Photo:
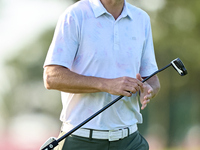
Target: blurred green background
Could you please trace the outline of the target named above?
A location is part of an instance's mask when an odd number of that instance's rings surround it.
[[[57,136],[61,125],[59,118],[61,107],[60,93],[57,91],[49,91],[44,88],[43,83],[43,65],[48,48],[50,44],[59,15],[70,5],[76,2],[71,0],[0,0],[0,86],[0,150],[34,150],[39,148],[43,142],[51,136]],[[159,94],[148,106],[142,113],[144,117],[144,123],[139,126],[140,131],[147,139],[150,145],[150,150],[200,150],[200,104],[199,100],[200,94],[200,86],[198,76],[200,72],[200,0],[194,0],[189,1],[183,0],[127,0],[128,2],[141,8],[149,14],[151,19],[155,50],[158,66],[161,68],[168,64],[172,60],[178,57],[183,61],[189,73],[187,76],[181,77],[172,67],[158,74],[161,84],[161,89]]]

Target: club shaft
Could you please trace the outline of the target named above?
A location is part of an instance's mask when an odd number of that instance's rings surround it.
[[[149,79],[153,76],[162,71],[166,69],[171,66],[171,63],[166,66],[160,69],[149,76],[142,81],[143,83]]]
[[[108,108],[118,101],[125,96],[120,96],[118,97],[114,100],[105,106],[97,112],[81,123],[75,127],[63,136],[56,140],[59,142],[63,140],[64,139],[77,130],[91,120],[101,113]]]
[[[57,139],[57,141],[58,143],[67,137],[80,128],[91,120],[104,111],[111,106],[124,97],[125,96],[120,96],[118,97],[114,100],[105,106],[94,114],[84,121],[75,127],[67,133],[61,137]],[[149,79],[156,74],[166,69],[172,65],[170,64],[166,66],[161,69],[160,69],[149,76],[142,81],[143,83]]]

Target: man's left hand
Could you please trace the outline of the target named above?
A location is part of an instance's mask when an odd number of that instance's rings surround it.
[[[154,97],[153,88],[146,82],[145,82],[140,90],[140,101],[142,105],[141,110],[142,108],[142,110],[146,108],[148,103],[150,103],[150,99]],[[140,74],[138,74],[137,73],[136,78],[141,81],[143,80]]]

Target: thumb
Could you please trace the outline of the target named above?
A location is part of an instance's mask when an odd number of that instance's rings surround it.
[[[143,79],[139,73],[137,75],[136,73],[136,77],[139,81],[143,81]]]

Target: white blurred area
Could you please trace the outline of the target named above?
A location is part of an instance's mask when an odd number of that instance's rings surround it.
[[[70,4],[71,4],[71,1],[67,2],[62,0],[11,0],[1,0],[1,4],[0,9],[1,7],[0,16],[1,20],[0,21],[0,37],[1,41],[0,46],[1,51],[0,52],[1,57],[6,55],[7,56],[11,54],[7,52],[10,51],[12,55],[12,53],[16,53],[12,50],[16,50],[20,48],[38,36],[42,31],[43,30],[50,26],[54,26],[61,12]],[[5,51],[2,50],[4,49]]]
[[[0,0],[0,69],[3,70],[5,66],[3,64],[5,60],[13,56],[18,53],[21,48],[34,40],[39,36],[42,31],[51,26],[55,26],[59,15],[61,14],[66,7],[72,3],[71,0],[63,1],[65,0],[7,0]],[[5,74],[1,70],[0,79],[0,83],[4,85],[0,87],[0,92],[4,92],[8,87]]]

